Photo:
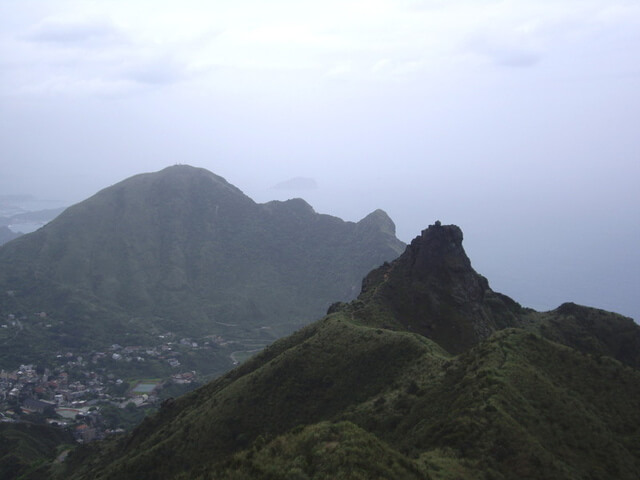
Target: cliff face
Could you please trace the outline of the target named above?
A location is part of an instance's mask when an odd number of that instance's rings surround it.
[[[548,339],[569,346],[589,355],[608,356],[635,368],[640,367],[640,330],[632,319],[610,312],[569,303],[547,312],[539,312],[523,307],[507,296],[492,290],[487,279],[473,269],[462,245],[463,233],[456,225],[442,225],[437,222],[421,232],[397,259],[374,270],[364,278],[361,296],[349,306],[354,317],[367,324],[414,332],[433,340],[450,353],[461,353],[490,337],[495,332],[509,327],[522,328],[534,331]]]
[[[458,353],[476,344],[499,329],[520,324],[521,307],[511,299],[492,290],[487,280],[473,269],[462,245],[463,234],[460,228],[454,225],[442,225],[436,222],[416,237],[398,259],[371,272],[363,282],[362,298],[374,303],[392,315],[397,326],[430,338],[452,353]]]

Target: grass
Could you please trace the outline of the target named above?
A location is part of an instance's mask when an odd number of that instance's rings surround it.
[[[640,468],[640,372],[609,357],[601,360],[519,328],[502,331],[463,354],[452,357],[435,344],[417,335],[354,324],[343,311],[271,346],[224,377],[165,406],[156,416],[145,421],[124,444],[114,444],[95,456],[72,458],[70,467],[81,465],[73,478],[215,478],[349,478],[346,472],[353,471],[353,478],[496,478],[635,478]]]
[[[70,433],[58,428],[42,424],[22,423],[0,423],[0,478],[6,479],[17,478],[40,478],[47,473],[46,468],[59,451],[61,447],[73,444],[74,440]]]

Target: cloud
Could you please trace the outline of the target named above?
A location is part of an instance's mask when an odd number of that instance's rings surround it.
[[[78,19],[46,19],[30,29],[25,36],[25,39],[32,42],[38,42],[70,46],[76,46],[87,44],[120,42],[126,38],[123,33],[110,19],[103,17],[98,18]]]
[[[391,78],[402,79],[418,73],[425,69],[425,61],[422,59],[416,58],[408,60],[394,60],[386,58],[374,63],[370,70],[372,74],[379,78]]]
[[[517,22],[511,25],[501,25],[483,29],[469,35],[463,45],[463,49],[490,62],[495,65],[506,67],[520,68],[531,67],[539,63],[542,59],[550,40],[538,27]]]
[[[129,61],[127,66],[122,69],[120,73],[122,78],[141,84],[152,85],[167,85],[179,82],[187,77],[188,72],[185,64],[167,55],[153,55],[149,58],[135,58],[133,62]]]
[[[90,95],[116,97],[141,92],[145,89],[174,84],[199,73],[189,68],[189,60],[182,45],[155,41],[122,28],[108,16],[64,17],[57,16],[42,20],[12,39],[12,60],[4,59],[8,72],[5,81],[7,86],[13,81],[12,87],[4,87],[5,92],[12,91],[19,94],[56,95]]]
[[[485,54],[494,63],[501,66],[519,68],[530,67],[534,66],[540,62],[542,58],[541,55],[531,51],[514,49],[512,50],[507,48],[503,49],[497,49],[490,51],[486,51]]]
[[[32,18],[30,23],[14,21],[16,34],[9,33],[0,40],[0,62],[5,74],[6,91],[36,91],[46,81],[63,89],[65,84],[120,91],[132,88],[136,91],[195,80],[200,89],[218,92],[225,88],[234,91],[241,85],[272,86],[290,92],[297,78],[305,78],[299,85],[304,88],[310,78],[326,88],[363,82],[378,85],[428,81],[445,84],[463,69],[490,66],[524,69],[534,67],[545,61],[545,67],[564,64],[558,59],[575,58],[573,44],[583,45],[585,37],[598,39],[615,24],[612,44],[618,45],[618,25],[639,16],[614,0],[615,8],[600,0],[583,5],[575,0],[564,2],[515,2],[455,0],[406,0],[394,3],[389,0],[330,2],[310,7],[288,4],[287,8],[251,2],[223,8],[218,5],[192,7],[193,3],[142,2],[132,6],[119,2],[89,5],[63,10],[60,6],[49,9],[52,15],[42,20],[41,13],[21,5],[22,18]]]

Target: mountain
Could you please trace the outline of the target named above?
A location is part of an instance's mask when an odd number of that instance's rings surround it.
[[[379,209],[357,223],[317,213],[302,199],[257,204],[224,179],[206,170],[179,164],[155,173],[138,175],[118,183],[69,208],[44,227],[0,248],[0,317],[14,319],[9,328],[0,332],[0,366],[7,368],[26,361],[37,362],[56,353],[101,350],[116,342],[125,345],[148,345],[169,331],[177,339],[198,339],[199,344],[210,343],[215,351],[202,354],[198,363],[187,366],[215,373],[231,367],[230,351],[255,350],[321,316],[332,301],[356,297],[362,276],[375,266],[400,254],[405,245],[395,237],[395,227],[387,215]]]
[[[518,315],[522,308],[510,298],[492,291],[486,279],[473,270],[462,246],[463,233],[457,226],[441,226],[439,222],[412,241],[399,261],[385,265],[373,271],[364,279],[360,302],[364,304],[364,309],[354,308],[354,315],[365,319],[369,324],[373,322],[382,327],[411,331],[432,339],[451,353],[459,353],[487,338],[496,330],[519,324]]]
[[[12,240],[21,236],[22,234],[14,232],[5,225],[0,225],[0,246]]]
[[[416,238],[399,258],[371,272],[364,280],[361,296],[349,303],[335,303],[324,318],[276,342],[234,370],[183,397],[166,401],[158,412],[125,437],[83,447],[72,454],[56,478],[89,479],[324,479],[328,478],[513,479],[519,478],[636,479],[640,473],[640,374],[637,353],[640,349],[640,329],[629,317],[570,304],[542,313],[523,308],[510,298],[492,291],[486,279],[474,271],[462,247],[462,232],[457,226],[435,224]]]
[[[0,422],[0,478],[7,479],[13,478],[32,479],[38,479],[47,474],[46,467],[46,460],[55,457],[59,452],[59,448],[65,445],[69,448],[75,443],[73,437],[69,432],[45,424]]]

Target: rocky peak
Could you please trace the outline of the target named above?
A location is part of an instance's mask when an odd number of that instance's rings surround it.
[[[462,230],[457,225],[442,225],[438,220],[435,224],[422,231],[420,236],[413,239],[405,254],[410,262],[412,275],[417,278],[424,279],[438,275],[455,273],[460,274],[472,271],[471,263],[462,246],[463,236]]]
[[[407,330],[419,333],[436,341],[449,352],[456,353],[471,347],[498,329],[517,324],[518,304],[507,297],[492,291],[487,280],[473,269],[462,245],[463,233],[457,225],[446,225],[436,222],[415,238],[398,259],[371,272],[363,282],[362,300],[384,304]]]

